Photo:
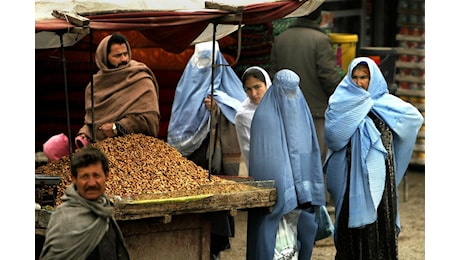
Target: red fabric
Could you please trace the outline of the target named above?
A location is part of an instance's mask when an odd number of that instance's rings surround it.
[[[74,45],[67,47],[65,52],[67,72],[67,79],[69,90],[71,129],[71,133],[76,133],[82,125],[78,123],[84,114],[84,86],[91,80],[91,75],[97,71],[97,67],[93,66],[94,60],[94,53],[98,45],[103,38],[115,31],[119,31],[127,37],[133,51],[133,59],[144,61],[154,72],[160,82],[160,105],[161,117],[159,129],[159,138],[166,140],[168,124],[175,87],[182,71],[174,71],[184,67],[191,53],[189,50],[191,42],[211,23],[228,14],[227,11],[209,9],[195,12],[131,12],[82,15],[90,19],[91,35],[84,37]],[[65,110],[60,109],[65,106],[63,96],[53,96],[58,93],[63,95],[63,85],[62,65],[56,57],[60,53],[53,49],[48,50],[36,50],[35,67],[36,87],[38,91],[36,99],[36,150],[41,150],[43,143],[49,138],[49,129],[64,132],[68,129]],[[243,8],[243,24],[261,24],[281,18],[299,7],[307,1],[288,0],[278,2],[248,5]],[[74,26],[61,19],[55,18],[43,21],[35,21],[35,32],[43,31],[66,32]],[[168,53],[164,52],[156,57],[163,60],[154,60],[151,49],[142,49],[156,47],[180,56],[180,61],[170,57]],[[236,40],[229,37],[219,40],[221,50],[228,45],[236,44]],[[234,64],[234,58],[224,54],[229,64]],[[49,118],[51,112],[54,116]]]
[[[168,51],[175,53],[179,53],[186,49],[193,41],[197,36],[201,34],[207,25],[230,13],[222,10],[210,9],[201,11],[187,12],[153,11],[137,12],[127,12],[103,14],[95,14],[86,16],[80,13],[90,20],[89,27],[92,31],[107,31],[107,34],[116,31],[123,31],[136,30],[151,42],[153,46],[160,47]],[[288,1],[271,2],[244,6],[243,11],[243,24],[259,24],[269,22],[273,20],[281,18],[295,10],[307,1],[305,0],[299,1],[293,0]],[[44,21],[35,21],[35,31],[61,31],[73,27],[64,20],[58,19],[52,19]]]
[[[48,19],[50,20],[40,21],[35,21],[35,30],[36,32],[45,31],[57,31],[65,29],[75,27],[63,20],[59,19]]]
[[[308,0],[303,0],[299,1],[284,1],[265,3],[256,4],[250,5],[245,6],[243,12],[243,24],[251,25],[252,24],[261,24],[269,22],[283,17],[294,11],[306,2]]]

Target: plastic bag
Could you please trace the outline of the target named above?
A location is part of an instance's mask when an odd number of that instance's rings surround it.
[[[52,162],[58,160],[64,156],[69,155],[69,143],[68,138],[65,134],[61,133],[62,134],[55,135],[53,136],[49,139],[43,144],[43,151],[44,153],[47,157],[49,162]]]
[[[297,236],[297,225],[300,214],[300,210],[294,210],[286,214],[282,217],[280,221],[276,236],[276,244],[275,249],[274,260],[294,260],[298,259]]]
[[[334,233],[334,226],[331,219],[326,207],[327,206],[315,206],[314,209],[315,209],[316,221],[318,225],[318,228],[315,240],[317,241],[326,238],[330,236]]]

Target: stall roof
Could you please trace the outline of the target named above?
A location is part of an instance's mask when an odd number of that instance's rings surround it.
[[[260,24],[285,17],[295,17],[308,14],[317,8],[325,0],[267,0],[263,1],[251,0],[222,0],[218,2],[199,0],[133,0],[127,1],[97,0],[35,0],[35,49],[57,48],[61,46],[61,39],[59,35],[63,35],[63,46],[71,46],[86,36],[90,30],[95,34],[94,42],[98,42],[107,34],[116,31],[130,32],[130,38],[137,36],[131,34],[142,34],[138,37],[147,39],[145,44],[162,48],[170,52],[179,53],[189,46],[200,42],[211,41],[213,37],[217,40],[237,30],[238,25]]]

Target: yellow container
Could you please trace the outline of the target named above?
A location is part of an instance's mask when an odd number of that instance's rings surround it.
[[[356,45],[358,41],[358,34],[336,33],[330,33],[329,36],[333,44],[333,46],[337,54],[338,65],[342,67],[346,74],[350,63],[356,56]]]

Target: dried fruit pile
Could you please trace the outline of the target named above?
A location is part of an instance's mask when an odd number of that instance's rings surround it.
[[[106,194],[110,197],[119,196],[124,197],[148,194],[162,198],[195,195],[210,193],[215,194],[221,194],[254,189],[252,186],[242,184],[214,176],[209,179],[208,171],[182,156],[178,150],[170,146],[163,140],[141,134],[132,134],[121,137],[109,138],[94,144],[106,154],[109,160],[110,175],[107,184]],[[65,188],[71,183],[70,160],[68,155],[58,160],[36,168],[35,173],[62,177],[58,190],[56,205],[60,205]]]

